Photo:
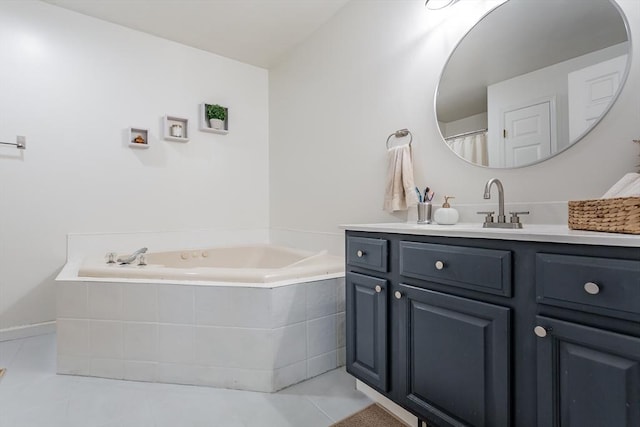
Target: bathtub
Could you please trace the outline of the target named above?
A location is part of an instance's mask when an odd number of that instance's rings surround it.
[[[183,280],[191,281],[259,283],[270,283],[299,278],[303,278],[342,272],[344,268],[344,259],[330,255],[325,251],[315,253],[306,251],[269,245],[244,246],[148,253],[144,255],[147,265],[139,266],[137,262],[128,265],[108,264],[102,259],[89,259],[79,268],[78,277],[93,277],[135,279]]]
[[[68,262],[56,279],[57,319],[57,373],[140,381],[186,384],[266,392],[273,392],[340,366],[345,363],[345,290],[343,258],[329,255],[326,251],[310,252],[268,245],[253,245],[146,253],[146,266],[108,264],[100,257]]]

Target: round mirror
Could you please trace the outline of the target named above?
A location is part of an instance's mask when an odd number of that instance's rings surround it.
[[[630,39],[627,22],[618,6],[610,0],[508,0],[490,12],[473,27],[457,45],[444,67],[436,93],[436,115],[441,133],[448,146],[460,157],[474,164],[494,168],[515,168],[538,163],[570,147],[594,128],[610,108],[624,84],[630,63]]]

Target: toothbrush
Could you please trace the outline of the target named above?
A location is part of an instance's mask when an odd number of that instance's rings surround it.
[[[435,192],[431,191],[432,190],[428,187],[426,187],[424,193],[424,199],[425,203],[427,201],[431,202],[435,194]]]
[[[420,191],[416,185],[415,190],[417,194],[419,203],[423,203],[423,198],[421,193],[420,192]]]
[[[433,198],[435,194],[435,192],[431,191],[428,187],[425,191],[425,200],[432,201]]]

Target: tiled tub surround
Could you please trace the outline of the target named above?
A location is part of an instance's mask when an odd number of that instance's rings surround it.
[[[272,392],[320,374],[344,364],[344,277],[268,287],[240,287],[229,284],[128,283],[97,281],[57,281],[57,373],[143,381],[201,385],[268,392]]]

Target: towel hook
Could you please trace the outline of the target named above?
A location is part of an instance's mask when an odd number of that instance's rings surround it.
[[[405,128],[406,129],[401,129],[389,135],[386,141],[386,146],[388,150],[389,148],[389,140],[393,137],[399,138],[403,137],[410,136],[410,140],[408,144],[410,146],[411,146],[412,140],[412,134],[409,130]]]

